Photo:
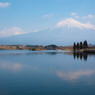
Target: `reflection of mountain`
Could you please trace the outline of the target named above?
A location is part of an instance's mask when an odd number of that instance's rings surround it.
[[[25,66],[19,63],[6,62],[2,62],[4,63],[0,63],[0,68],[1,68],[5,70],[9,70],[15,72],[19,71]]]
[[[65,45],[70,44],[71,44],[75,41],[79,41],[86,40],[86,39],[90,41],[93,41],[95,33],[95,29],[93,25],[88,23],[89,24],[84,24],[79,22],[75,20],[70,18],[71,19],[66,19],[59,22],[51,29],[44,30],[42,31],[36,32],[25,34],[14,36],[2,38],[0,38],[0,44],[40,44],[44,45],[53,44],[62,45],[67,44]]]
[[[30,79],[30,75],[33,79],[34,78],[36,74],[36,77],[37,79],[42,78],[44,78],[48,80],[49,77],[54,83],[56,82],[52,80],[65,81],[63,80],[72,81],[81,81],[89,79],[94,79],[93,80],[94,82],[95,78],[94,76],[95,74],[95,66],[94,61],[89,59],[90,60],[90,64],[89,61],[86,61],[86,62],[78,60],[74,61],[73,56],[73,54],[69,55],[67,54],[66,56],[64,52],[47,52],[41,51],[43,52],[30,52],[30,54],[26,52],[26,54],[18,55],[6,55],[0,56],[1,60],[0,58],[0,69],[2,72],[6,72],[6,71],[10,72],[10,71],[14,73],[15,72],[19,72],[20,76],[23,76],[25,74],[26,77],[28,75]],[[84,78],[81,80],[79,79]],[[6,61],[4,60],[5,58],[6,60]],[[92,80],[90,80],[91,83]],[[69,51],[68,53],[70,53]],[[92,56],[91,58],[93,58]],[[85,64],[86,63],[88,64]]]
[[[83,76],[88,77],[95,73],[95,70],[79,70],[74,72],[72,71],[66,72],[62,72],[58,71],[56,72],[59,77],[64,79],[67,80],[74,80],[78,79]]]

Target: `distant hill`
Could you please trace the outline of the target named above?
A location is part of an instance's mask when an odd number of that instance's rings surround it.
[[[0,38],[0,44],[21,44],[25,45],[29,44],[36,45],[47,45],[51,44],[60,45],[72,45],[73,43],[74,42],[88,40],[89,43],[94,43],[95,37],[95,31],[94,26],[88,23],[89,24],[83,24],[79,22],[78,21],[71,18],[67,19],[66,19],[59,22],[54,26],[52,28],[45,30],[37,32],[29,33],[20,35],[12,36],[8,37]]]

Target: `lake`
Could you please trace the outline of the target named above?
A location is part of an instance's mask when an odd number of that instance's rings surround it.
[[[1,50],[0,53],[0,95],[95,95],[95,55],[83,54],[75,54],[67,52],[61,51],[33,51],[29,51],[5,50]]]

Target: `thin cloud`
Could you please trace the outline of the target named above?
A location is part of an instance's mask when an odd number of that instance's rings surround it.
[[[39,32],[39,30],[37,29],[35,29],[34,32]]]
[[[95,15],[92,15],[90,14],[86,16],[81,17],[84,19],[86,19],[90,18],[91,19],[95,17]]]
[[[16,35],[25,34],[27,32],[23,32],[21,28],[15,27],[10,28],[6,29],[6,28],[1,31],[0,33],[0,37],[3,37]]]
[[[53,14],[46,14],[42,17],[45,18],[49,18],[53,17]]]
[[[0,3],[0,7],[4,8],[9,6],[10,5],[12,4],[10,3]]]
[[[71,16],[76,16],[78,14],[74,13],[71,13]]]
[[[70,15],[77,19],[78,18],[80,17],[76,14],[78,13],[71,13]]]
[[[75,18],[79,18],[79,16],[75,16]]]

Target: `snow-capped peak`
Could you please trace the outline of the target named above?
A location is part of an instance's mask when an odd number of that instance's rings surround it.
[[[95,25],[91,24],[92,23],[87,23],[85,24],[78,21],[72,18],[67,18],[63,20],[62,20],[55,25],[55,28],[62,28],[66,27],[69,28],[73,28],[86,29],[91,29],[95,30]]]

